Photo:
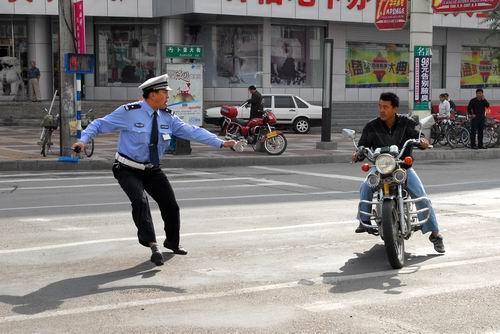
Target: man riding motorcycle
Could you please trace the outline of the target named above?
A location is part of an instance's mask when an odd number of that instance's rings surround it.
[[[415,130],[416,123],[408,117],[397,115],[399,107],[399,99],[397,95],[391,92],[381,93],[378,106],[379,112],[379,117],[371,121],[364,127],[358,146],[363,146],[372,149],[394,145],[397,145],[401,151],[405,142],[409,139],[418,137],[419,132]],[[444,253],[445,249],[442,236],[440,233],[435,214],[430,201],[424,201],[415,204],[418,210],[429,207],[429,219],[422,227],[422,233],[432,232],[429,239],[434,245],[434,249],[440,253]],[[407,166],[407,188],[412,198],[425,197],[427,196],[422,183],[418,176],[411,166]],[[361,201],[371,201],[373,197],[373,191],[366,181],[361,184],[360,191],[360,197]],[[367,212],[371,212],[371,204],[360,202],[360,211]],[[429,148],[429,141],[425,138],[421,136],[419,148],[424,149]],[[358,219],[369,226],[371,223],[369,217],[358,216]],[[411,156],[412,151],[412,147],[408,146],[401,157]],[[365,158],[360,156],[355,152],[351,158],[354,162],[363,160]],[[355,232],[361,233],[368,231],[360,224]],[[375,173],[374,168],[369,173]]]

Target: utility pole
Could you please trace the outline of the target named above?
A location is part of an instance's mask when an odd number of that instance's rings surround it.
[[[433,41],[433,17],[432,0],[410,0],[411,7],[410,14],[410,55],[409,96],[409,112],[414,115],[417,115],[421,118],[430,115],[430,109],[431,93],[432,87],[419,87],[419,89],[426,88],[429,90],[428,95],[428,108],[422,107],[424,103],[415,104],[415,62],[414,64],[415,55],[414,51],[416,46],[420,46],[432,49]],[[429,68],[429,78],[431,74]]]
[[[74,78],[73,74],[67,74],[64,70],[64,61],[66,53],[75,53],[75,42],[72,30],[72,0],[58,0],[59,20],[59,54],[60,92],[60,156],[71,156],[71,143],[72,145],[71,135],[70,122],[75,119],[74,86]]]

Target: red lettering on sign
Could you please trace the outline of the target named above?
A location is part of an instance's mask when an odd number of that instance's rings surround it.
[[[347,6],[347,7],[349,10],[353,9],[357,4],[357,9],[359,10],[363,10],[366,6],[367,1],[369,1],[369,0],[351,0],[351,1]],[[360,1],[359,5],[358,3]]]
[[[308,7],[316,5],[315,4],[315,0],[300,0],[298,1],[299,5]]]
[[[270,4],[275,3],[279,5],[282,5],[282,0],[267,0],[267,4]]]

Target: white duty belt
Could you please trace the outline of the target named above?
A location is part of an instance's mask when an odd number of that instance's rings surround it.
[[[117,152],[115,155],[115,159],[119,162],[129,167],[141,170],[144,170],[149,169],[154,167],[155,166],[149,163],[147,164],[143,164],[133,161],[122,156]]]

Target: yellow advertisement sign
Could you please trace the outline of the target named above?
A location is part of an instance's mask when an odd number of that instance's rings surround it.
[[[496,87],[500,87],[500,48],[494,48],[464,47],[464,52],[462,53],[461,70],[461,88],[473,88]]]
[[[409,83],[409,45],[387,44],[357,43],[348,43],[346,59],[346,88],[353,88],[393,87],[408,87]]]

